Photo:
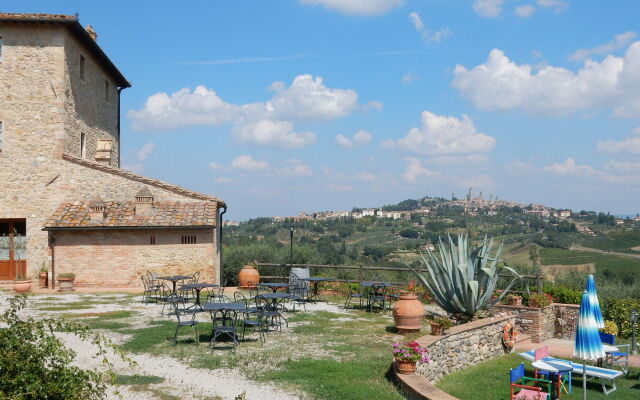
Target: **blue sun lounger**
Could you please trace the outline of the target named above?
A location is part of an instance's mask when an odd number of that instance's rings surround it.
[[[620,376],[624,373],[621,371],[598,367],[587,365],[586,370],[587,380],[598,378],[601,384],[603,393],[606,395],[616,390],[615,378]],[[583,375],[583,364],[574,362],[567,360],[550,357],[547,357],[543,360],[562,362],[568,364],[573,368],[572,374]],[[530,351],[519,353],[519,356],[529,361],[534,362],[534,350],[530,350]],[[607,384],[611,385],[608,388]]]

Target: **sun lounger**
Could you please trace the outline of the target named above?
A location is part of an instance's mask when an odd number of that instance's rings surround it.
[[[586,368],[586,374],[589,379],[598,378],[601,384],[603,393],[608,394],[616,390],[615,378],[620,376],[624,373],[621,371],[587,365]],[[544,360],[562,362],[568,364],[573,368],[572,373],[582,375],[583,373],[583,364],[561,359],[550,357],[548,357]],[[518,355],[530,361],[534,361],[535,357],[534,349],[520,354]],[[607,386],[608,383],[611,386]]]

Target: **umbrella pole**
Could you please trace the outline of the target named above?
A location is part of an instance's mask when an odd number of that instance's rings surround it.
[[[586,362],[583,358],[583,399],[586,400],[587,398],[586,379]]]

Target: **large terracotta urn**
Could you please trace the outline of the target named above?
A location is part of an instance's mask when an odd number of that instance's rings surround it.
[[[260,282],[260,276],[258,270],[254,266],[250,265],[245,265],[239,273],[239,286],[243,288],[249,288],[249,282],[256,284]]]
[[[418,296],[414,294],[402,294],[393,309],[393,315],[396,329],[401,333],[405,333],[419,331],[423,325],[425,314],[424,305],[418,300]]]

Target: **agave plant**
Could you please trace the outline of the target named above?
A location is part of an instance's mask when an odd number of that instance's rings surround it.
[[[491,252],[493,245],[493,239],[484,238],[482,243],[477,247],[470,249],[468,236],[464,234],[458,234],[457,247],[448,234],[448,246],[440,237],[438,247],[438,257],[428,250],[427,257],[422,253],[422,259],[429,275],[423,275],[409,265],[409,267],[426,287],[439,306],[444,310],[462,320],[471,320],[478,310],[486,309],[502,299],[521,276],[515,270],[501,263],[500,257],[502,250],[502,242],[492,257]],[[506,270],[513,274],[513,278],[507,287],[497,299],[492,300],[492,296],[499,278],[499,274],[502,269]]]

